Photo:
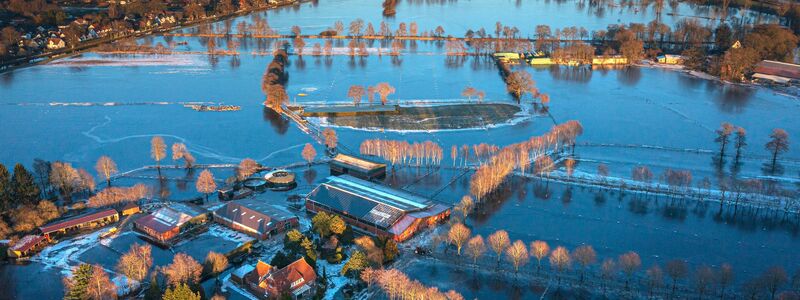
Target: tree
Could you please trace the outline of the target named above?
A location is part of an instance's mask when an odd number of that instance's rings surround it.
[[[117,266],[117,271],[126,276],[127,278],[141,282],[146,278],[149,270],[153,263],[152,254],[151,256],[152,249],[149,244],[142,244],[134,243],[131,247],[128,252],[121,256]]]
[[[765,144],[765,148],[772,152],[772,157],[771,168],[774,172],[775,169],[778,155],[784,152],[788,151],[789,147],[788,134],[785,130],[778,128],[773,130],[772,134],[770,136],[770,141]]]
[[[361,100],[365,93],[365,90],[363,86],[357,85],[352,85],[348,90],[347,96],[353,98],[353,101],[354,105],[358,106],[361,101]]]
[[[515,273],[518,272],[519,268],[527,263],[529,255],[525,243],[520,240],[516,240],[511,246],[506,249],[506,255],[508,259],[514,267]]]
[[[332,234],[341,235],[347,229],[347,225],[345,221],[340,217],[338,215],[334,215],[330,218],[329,225],[329,229]]]
[[[166,145],[163,140],[160,136],[156,136],[151,139],[151,157],[155,160],[158,171],[160,176],[160,161],[166,157]]]
[[[715,142],[720,143],[720,162],[724,156],[725,152],[726,145],[728,144],[730,135],[733,133],[734,127],[731,123],[723,122],[720,128],[715,131],[716,135]]]
[[[480,235],[476,235],[470,239],[467,243],[467,254],[473,258],[473,264],[477,264],[477,259],[484,254],[486,250],[486,246],[483,239]]]
[[[201,300],[200,292],[194,292],[186,283],[181,283],[181,284],[168,288],[165,292],[162,299],[165,300]]]
[[[681,260],[673,260],[668,262],[667,263],[665,269],[666,273],[672,280],[672,294],[674,294],[678,281],[686,277],[688,272],[688,268],[685,262]]]
[[[118,172],[116,164],[110,157],[106,156],[101,156],[96,163],[95,169],[99,175],[106,179],[107,186],[111,186],[111,182],[110,180],[112,176]]]
[[[787,275],[785,271],[782,267],[778,266],[773,266],[766,270],[762,276],[765,285],[771,296],[771,299],[775,299],[775,295],[778,289],[786,283],[788,279]]]
[[[16,203],[13,202],[13,186],[11,182],[11,175],[5,165],[0,164],[0,211],[4,211],[15,207]]]
[[[364,27],[364,22],[362,19],[358,18],[358,19],[352,21],[349,26],[349,34],[352,36],[360,36],[362,32],[362,28]]]
[[[217,186],[214,178],[212,173],[208,169],[204,169],[200,174],[196,182],[196,190],[201,193],[205,194],[206,202],[208,199],[208,195],[216,190]]]
[[[67,201],[71,200],[71,196],[80,185],[80,177],[77,170],[73,168],[70,163],[58,162],[53,162],[50,174],[50,181],[52,185],[60,190],[63,197]]]
[[[83,169],[78,169],[79,181],[79,188],[83,191],[94,192],[96,185],[93,176],[85,170]]]
[[[318,212],[312,219],[312,228],[319,234],[322,239],[330,234],[330,224],[332,216],[324,212]]]
[[[327,128],[322,132],[324,139],[324,143],[328,149],[334,149],[337,147],[338,141],[338,137],[336,133],[333,129],[329,128]]]
[[[751,72],[758,61],[760,61],[757,51],[751,48],[743,47],[741,48],[732,48],[727,50],[722,57],[719,64],[720,77],[724,80],[739,82],[744,78],[744,75]]]
[[[162,272],[166,277],[168,284],[175,287],[181,284],[190,284],[190,285],[199,283],[199,282],[203,267],[190,256],[184,253],[179,253],[174,256],[172,264],[162,267]]]
[[[470,102],[472,97],[477,95],[477,91],[475,88],[467,86],[468,87],[465,87],[461,94],[462,96],[467,97]]]
[[[71,277],[65,277],[63,281],[65,288],[64,300],[83,300],[89,298],[88,291],[89,280],[92,276],[93,269],[91,265],[87,264],[81,264],[74,268]]]
[[[660,288],[663,283],[663,271],[658,265],[654,265],[646,271],[647,279],[648,293],[648,297],[651,297],[654,290]]]
[[[740,158],[741,154],[743,148],[747,146],[746,137],[746,131],[745,129],[741,127],[737,127],[736,130],[735,135],[736,133],[734,144],[735,142],[736,152],[735,160],[738,162]]]
[[[360,273],[369,266],[366,255],[362,251],[355,250],[350,256],[348,260],[344,265],[341,270],[341,275],[356,278],[360,277]]]
[[[488,241],[490,246],[496,255],[498,266],[500,261],[501,256],[506,248],[510,246],[510,240],[508,234],[505,230],[499,230],[488,236]]]
[[[382,105],[386,105],[388,96],[395,93],[396,89],[392,86],[389,84],[385,82],[380,82],[382,83],[378,83],[375,87],[376,93],[378,93],[381,99],[381,101]]]
[[[551,265],[554,266],[558,273],[562,273],[566,270],[570,268],[571,263],[571,259],[568,251],[565,247],[559,246],[550,254],[549,260]],[[561,283],[561,277],[559,277],[558,282]]]
[[[33,175],[21,164],[17,163],[14,167],[14,172],[10,182],[14,197],[16,198],[19,203],[32,205],[37,204],[40,198],[40,191],[35,182]],[[0,212],[3,206],[0,202]]]
[[[536,257],[537,261],[537,273],[541,267],[541,260],[547,257],[550,251],[550,247],[547,242],[539,240],[535,240],[537,241],[532,242],[530,248],[530,252],[532,256]]]
[[[575,160],[571,158],[567,158],[564,163],[565,167],[565,170],[568,176],[572,176],[574,171],[574,167],[576,162]]]
[[[573,258],[581,267],[581,274],[580,281],[582,282],[584,278],[585,269],[589,266],[595,263],[597,259],[595,251],[592,246],[588,245],[583,245],[575,249],[572,254]]]
[[[245,179],[255,173],[260,169],[260,165],[254,160],[249,158],[244,158],[238,165],[236,170],[237,174],[237,177],[241,180]]]
[[[87,292],[89,299],[96,300],[102,300],[117,299],[117,288],[103,268],[99,265],[94,265],[92,268],[92,274],[88,281]]]
[[[469,229],[461,223],[455,223],[450,229],[448,233],[448,237],[450,241],[450,243],[454,244],[457,248],[457,253],[460,257],[462,247],[469,238],[471,234],[471,230]]]
[[[734,279],[734,274],[733,269],[731,265],[727,263],[723,263],[720,267],[718,271],[717,278],[717,282],[720,286],[721,298],[725,298],[726,287],[732,283]]]
[[[601,265],[601,277],[603,280],[604,287],[603,285],[604,292],[605,290],[605,283],[613,281],[617,271],[616,266],[617,268],[616,264],[613,259],[609,258],[606,258]]]
[[[210,274],[215,275],[220,273],[225,270],[228,266],[228,259],[225,255],[212,251],[210,251],[207,255],[204,263],[207,271],[206,274]]]
[[[704,265],[697,268],[695,272],[695,287],[698,293],[700,299],[702,299],[709,286],[714,281],[714,275],[713,270],[709,267]]]
[[[519,101],[525,93],[532,92],[535,88],[535,83],[531,77],[530,73],[526,71],[514,71],[506,77],[507,90]]]
[[[626,279],[626,283],[625,287],[628,288],[629,281],[633,275],[641,266],[641,260],[639,256],[636,252],[631,251],[621,255],[618,260],[620,267],[627,277]]]
[[[317,154],[315,149],[310,143],[306,143],[303,149],[301,154],[303,158],[303,159],[307,161],[309,165],[313,162]]]
[[[473,209],[474,205],[474,201],[472,197],[468,195],[464,195],[458,205],[456,205],[456,210],[461,211],[465,219],[466,219],[471,210]]]

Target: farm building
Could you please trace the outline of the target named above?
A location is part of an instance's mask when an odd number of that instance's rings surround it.
[[[258,297],[262,299],[274,299],[279,297],[283,294],[289,294],[295,299],[300,299],[313,293],[312,289],[315,284],[317,276],[313,268],[306,262],[304,258],[301,258],[281,269],[276,268],[259,260],[254,269],[245,275],[244,280],[246,287]]]
[[[141,211],[139,205],[134,202],[131,202],[126,205],[122,208],[121,214],[124,216],[132,215],[140,212]]]
[[[684,57],[680,55],[664,54],[660,55],[658,55],[657,58],[658,63],[665,64],[669,64],[674,65],[683,63],[684,59]]]
[[[337,154],[330,162],[330,171],[332,175],[337,175],[346,174],[363,179],[367,180],[384,178],[386,173],[386,165],[361,158],[356,157],[343,154]]]
[[[752,77],[757,80],[765,80],[785,84],[794,81],[800,80],[800,65],[787,63],[776,61],[765,60],[758,63],[755,68],[754,73]]]
[[[617,55],[613,55],[615,56],[598,56],[593,58],[592,61],[592,65],[615,65],[628,64],[628,59],[624,57]]]
[[[299,224],[299,218],[285,210],[271,205],[264,200],[253,199],[239,200],[229,202],[213,212],[213,220],[235,230],[243,232],[259,239],[267,239],[274,235],[295,227]]]
[[[113,209],[106,210],[86,215],[76,217],[60,221],[54,222],[39,228],[44,237],[50,241],[51,235],[63,235],[83,229],[88,228],[93,228],[106,225],[115,222],[119,220],[119,216],[117,211]]]
[[[373,235],[390,237],[399,242],[410,238],[416,231],[427,226],[433,226],[450,216],[450,206],[401,190],[394,189],[383,185],[355,178],[351,176],[344,175],[338,177],[332,176],[324,183],[315,188],[307,197],[306,207],[309,212],[317,213],[323,211],[336,214],[340,216],[355,228]]]
[[[19,258],[31,255],[35,250],[45,244],[46,240],[44,236],[36,235],[27,235],[15,243],[14,245],[7,249],[7,256],[14,258]]]
[[[157,242],[167,242],[189,229],[194,225],[204,223],[208,220],[207,213],[204,209],[189,204],[177,203],[173,203],[163,207],[148,215],[137,219],[134,223],[134,228],[146,234]]]

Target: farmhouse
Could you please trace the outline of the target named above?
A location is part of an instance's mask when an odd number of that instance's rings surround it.
[[[800,65],[787,63],[776,61],[765,60],[758,63],[755,68],[754,73],[752,77],[757,80],[765,80],[784,84],[800,80]]]
[[[261,261],[257,263],[254,269],[244,276],[244,280],[246,287],[258,297],[264,299],[272,299],[277,298],[283,294],[289,294],[295,299],[302,298],[312,293],[312,288],[314,287],[317,276],[313,268],[306,262],[304,258],[299,259],[283,268],[279,269]]]
[[[352,177],[347,175],[343,175],[338,177],[332,176],[324,183],[315,188],[308,196],[306,200],[306,209],[310,212],[316,213],[323,211],[336,214],[340,216],[355,228],[373,235],[389,237],[399,242],[403,241],[411,237],[416,231],[427,226],[433,226],[450,216],[450,206],[401,190],[394,189],[386,186]]]
[[[157,242],[167,242],[195,225],[207,222],[207,213],[204,209],[189,204],[177,203],[173,203],[163,207],[148,215],[137,219],[134,223],[134,228],[146,234]]]
[[[14,245],[7,249],[7,256],[14,258],[19,258],[31,255],[34,251],[45,243],[45,237],[38,235],[27,235],[15,243]]]
[[[106,225],[115,222],[119,220],[119,216],[117,211],[113,209],[109,209],[103,211],[55,222],[41,227],[39,228],[43,236],[49,241],[52,235],[63,235],[83,229],[88,228],[93,228]]]
[[[361,158],[356,157],[343,154],[337,154],[330,162],[330,171],[332,175],[337,175],[346,174],[363,179],[367,180],[384,178],[386,173],[386,165]]]
[[[289,229],[295,227],[299,224],[299,218],[284,210],[266,203],[266,201],[257,199],[241,200],[231,201],[213,212],[213,217],[214,221],[262,240]]]

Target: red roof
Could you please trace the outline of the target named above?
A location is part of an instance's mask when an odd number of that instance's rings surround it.
[[[800,65],[793,64],[775,61],[770,61],[766,60],[758,63],[754,71],[756,73],[778,76],[794,79],[800,79]]]
[[[135,223],[139,226],[145,227],[150,229],[158,233],[164,233],[173,230],[176,226],[164,223],[157,219],[155,215],[150,214],[136,220]]]
[[[29,250],[35,246],[45,238],[43,236],[35,235],[27,235],[21,239],[10,248],[10,250],[15,251],[24,252]]]
[[[48,234],[57,231],[75,226],[81,224],[94,221],[100,219],[108,217],[117,214],[117,211],[113,209],[109,209],[107,210],[87,215],[65,220],[47,225],[40,227],[40,231],[44,234]]]
[[[290,285],[302,278],[303,279],[302,283],[295,286],[290,286],[290,290],[293,291],[302,287],[303,285],[308,284],[316,280],[316,274],[312,267],[302,257],[282,269],[275,271],[268,279],[272,279],[276,284],[272,286],[281,286]]]

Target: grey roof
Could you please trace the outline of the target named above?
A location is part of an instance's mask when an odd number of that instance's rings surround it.
[[[264,200],[254,199],[247,199],[245,200],[238,200],[229,202],[222,207],[214,211],[214,217],[224,219],[230,222],[234,222],[239,224],[261,234],[266,233],[274,228],[276,223],[297,217],[287,211],[268,203]]]
[[[405,214],[417,211],[426,210],[434,204],[428,199],[402,190],[395,189],[375,183],[363,180],[347,175],[328,177],[328,181],[319,186],[309,194],[309,200],[354,217],[387,230]]]

